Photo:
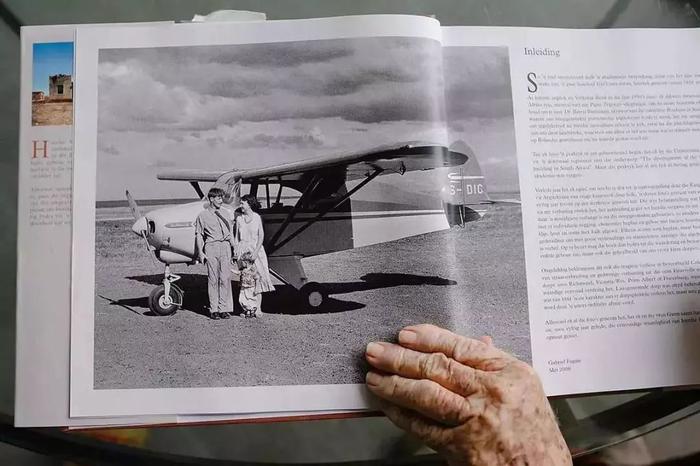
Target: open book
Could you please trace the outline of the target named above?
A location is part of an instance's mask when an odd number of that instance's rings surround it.
[[[700,66],[690,62],[696,30],[612,30],[578,31],[511,28],[442,27],[434,19],[405,16],[371,16],[229,24],[166,24],[64,28],[23,31],[22,137],[20,150],[17,420],[18,425],[75,425],[149,423],[362,412],[373,408],[364,386],[363,350],[368,341],[393,338],[402,326],[428,321],[470,336],[492,335],[497,345],[534,364],[549,395],[697,384],[700,380],[698,326],[698,201]],[[261,317],[243,319],[247,284],[230,280],[241,267],[234,248],[230,269],[213,273],[195,242],[199,214],[212,209],[206,193],[220,187],[227,220],[215,225],[223,236],[244,236],[251,213],[241,211],[241,199],[257,198],[262,226],[256,271],[268,274],[276,289],[262,293]],[[234,303],[233,318],[212,320],[211,288]],[[59,386],[49,402],[37,403],[51,383]]]

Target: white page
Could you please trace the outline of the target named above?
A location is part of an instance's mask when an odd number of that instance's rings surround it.
[[[202,414],[228,412],[244,413],[362,409],[372,407],[363,384],[337,385],[304,385],[246,387],[127,389],[94,389],[94,351],[95,259],[95,198],[97,88],[96,83],[99,50],[181,46],[268,43],[346,38],[386,37],[419,38],[439,42],[440,31],[436,21],[425,18],[390,16],[376,16],[243,24],[233,28],[227,25],[177,25],[165,28],[139,29],[79,29],[77,37],[76,73],[80,82],[76,96],[76,159],[74,178],[76,198],[74,204],[73,272],[74,282],[82,284],[73,288],[73,308],[71,358],[71,416],[181,413]],[[444,133],[434,130],[431,139],[444,139]]]
[[[32,124],[33,68],[38,66],[36,85],[48,84],[49,74],[72,74],[73,62],[72,54],[75,25],[23,27],[21,34],[20,152],[19,161],[17,309],[16,377],[14,422],[18,426],[48,426],[128,424],[174,422],[174,416],[162,416],[145,419],[129,417],[94,419],[70,419],[68,411],[69,391],[70,276],[71,217],[70,213],[72,154],[72,110],[67,102],[57,103],[63,112],[53,117],[36,115],[37,126]],[[40,200],[38,190],[50,197]],[[40,174],[40,170],[48,170],[49,177]],[[38,156],[33,158],[34,140]],[[38,104],[47,110],[52,104]],[[47,158],[43,158],[45,145]]]
[[[447,213],[457,219],[473,219],[478,213],[482,218],[463,225],[464,231],[454,237],[454,244],[445,243],[443,247],[455,257],[451,260],[468,262],[470,266],[460,271],[462,285],[465,291],[458,303],[462,311],[450,329],[462,335],[476,337],[484,333],[489,334],[500,347],[527,362],[531,362],[530,339],[528,320],[527,287],[517,152],[516,148],[508,45],[503,42],[460,42],[447,33],[443,42],[443,61],[446,123],[451,147],[463,150],[471,158],[463,165],[450,169],[444,198]],[[459,251],[465,247],[473,250],[470,256],[461,259]]]
[[[697,266],[700,254],[691,228],[700,218],[697,208],[697,160],[700,143],[695,117],[700,89],[700,64],[688,58],[696,55],[700,34],[695,30],[573,30],[470,28],[444,28],[444,45],[505,45],[509,47],[517,146],[522,196],[533,362],[549,395],[700,384]]]

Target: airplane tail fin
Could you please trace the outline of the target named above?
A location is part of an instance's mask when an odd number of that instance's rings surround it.
[[[462,141],[457,141],[450,147],[451,151],[465,154],[468,158],[467,163],[449,170],[442,192],[443,206],[450,226],[461,225],[467,222],[477,220],[483,216],[491,202],[485,187],[484,178],[476,156],[468,145]]]

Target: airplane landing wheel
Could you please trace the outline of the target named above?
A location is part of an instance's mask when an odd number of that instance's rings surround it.
[[[309,311],[318,311],[328,299],[328,295],[325,289],[318,282],[310,282],[303,286],[299,291],[301,295],[302,303]]]
[[[149,307],[154,314],[161,316],[166,316],[174,314],[181,306],[183,301],[183,292],[180,288],[173,284],[170,284],[170,304],[166,303],[165,294],[165,290],[163,285],[157,287],[153,289],[149,296]]]

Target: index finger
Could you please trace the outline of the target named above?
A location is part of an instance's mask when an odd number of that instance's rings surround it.
[[[381,342],[368,344],[366,351],[366,360],[374,367],[386,373],[396,374],[406,378],[417,379],[430,379],[451,391],[458,393],[465,396],[478,391],[480,384],[475,369],[462,364],[441,353],[424,353],[415,351],[396,344]]]
[[[465,337],[452,332],[430,324],[422,324],[406,327],[399,332],[398,341],[403,346],[418,351],[432,353],[441,353],[461,363],[475,368],[489,371],[502,369],[512,359],[510,355],[482,341]]]

